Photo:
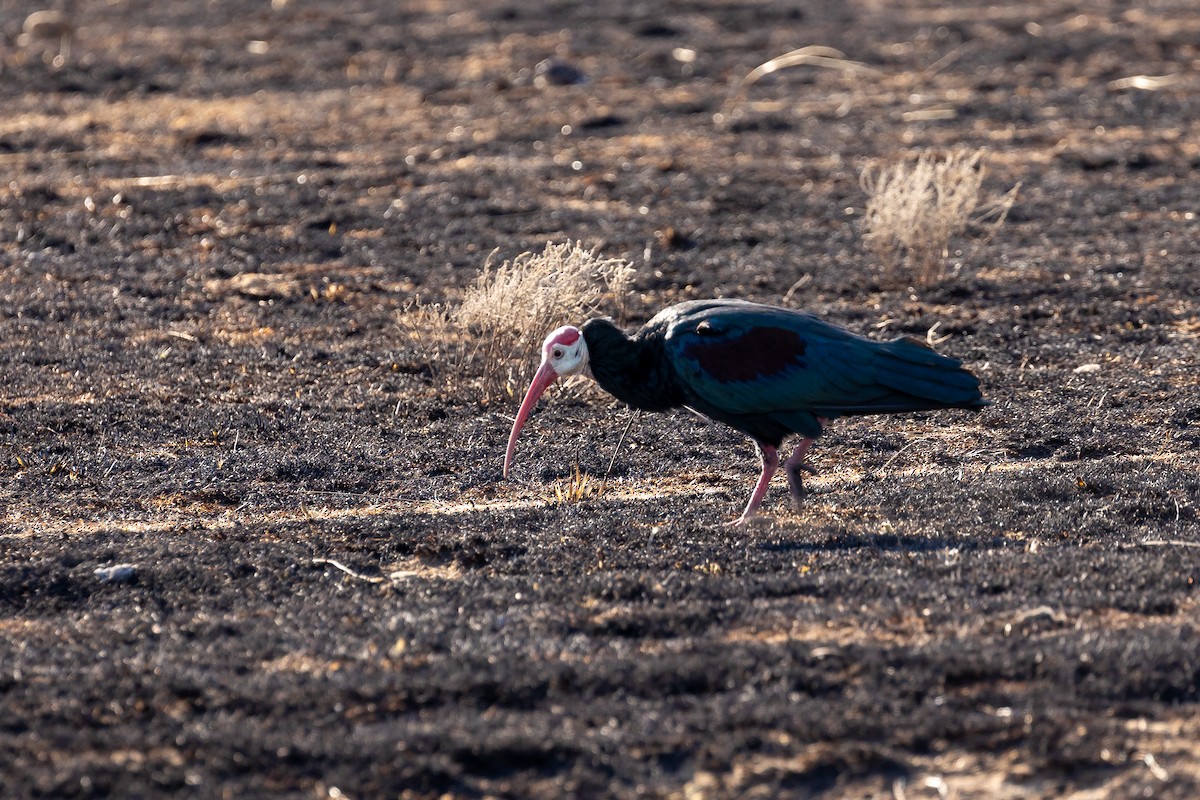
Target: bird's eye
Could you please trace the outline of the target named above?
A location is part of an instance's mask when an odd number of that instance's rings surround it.
[[[561,359],[563,356],[563,350],[560,348],[555,348],[552,353],[552,357],[556,359]]]

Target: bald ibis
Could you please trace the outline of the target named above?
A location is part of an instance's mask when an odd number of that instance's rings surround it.
[[[948,408],[978,409],[988,404],[981,396],[978,379],[954,359],[938,354],[921,341],[906,337],[883,342],[867,339],[805,312],[736,300],[698,300],[667,307],[629,337],[607,319],[592,319],[579,328],[564,325],[544,340],[541,364],[524,398],[513,425],[506,450],[503,474],[507,477],[520,431],[543,392],[558,378],[584,373],[595,379],[603,389],[638,410],[657,411],[685,407],[744,432],[757,444],[763,469],[743,514],[733,524],[743,524],[756,513],[780,464],[778,450],[787,436],[797,434],[802,438],[784,465],[794,503],[799,504],[802,492],[801,471],[815,472],[804,456],[832,419],[848,415],[909,412]]]

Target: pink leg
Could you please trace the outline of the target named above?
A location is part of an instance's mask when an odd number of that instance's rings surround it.
[[[736,525],[745,524],[756,512],[766,495],[771,481],[777,471],[779,463],[779,456],[776,448],[771,446],[758,443],[762,462],[762,471],[748,504],[740,518],[729,524]]]
[[[791,456],[785,463],[785,471],[793,501],[793,506],[796,510],[800,509],[804,490],[801,473],[806,472],[815,475],[819,472],[806,459],[806,454],[816,439],[806,437],[799,442]],[[830,421],[826,418],[818,417],[818,421],[824,429]]]

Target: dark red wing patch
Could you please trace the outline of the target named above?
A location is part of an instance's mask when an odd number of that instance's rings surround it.
[[[686,347],[685,354],[695,361],[703,371],[714,379],[723,382],[743,382],[776,375],[792,368],[808,368],[803,358],[806,348],[805,340],[795,331],[782,328],[755,327],[738,336],[718,338],[705,338],[691,343]],[[702,337],[705,332],[698,330]]]

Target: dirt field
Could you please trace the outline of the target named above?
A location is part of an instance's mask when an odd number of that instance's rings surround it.
[[[0,0],[0,793],[7,797],[611,797],[1190,798],[1200,795],[1200,369],[1200,207],[1200,12],[1191,0],[989,3],[914,0],[507,3],[117,0],[78,4],[69,54],[58,62],[60,39],[16,45],[30,3]],[[411,298],[454,302],[494,250],[499,260],[570,238],[637,267],[628,325],[682,298],[729,296],[793,304],[875,337],[935,334],[984,381],[988,410],[839,421],[817,449],[808,507],[791,512],[781,478],[757,525],[731,530],[758,471],[750,442],[685,413],[638,418],[600,495],[566,498],[575,466],[599,482],[630,412],[589,391],[552,392],[523,435],[513,480],[500,477],[515,401],[487,404],[440,365],[404,322]],[[987,148],[989,193],[1022,184],[1009,221],[991,241],[963,245],[946,280],[914,291],[881,274],[862,246],[860,171],[930,148]],[[754,66],[804,44],[837,48],[870,71],[791,67],[733,93]]]

